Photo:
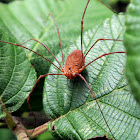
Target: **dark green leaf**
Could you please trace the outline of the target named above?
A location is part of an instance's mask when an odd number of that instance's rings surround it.
[[[126,70],[128,79],[131,86],[132,92],[134,95],[137,101],[140,103],[140,11],[140,1],[138,0],[133,0],[133,1],[128,7],[128,13],[126,17],[126,23],[125,21],[126,27],[126,31],[124,37],[124,43],[126,47],[127,53],[127,61]]]
[[[102,136],[107,135],[107,137],[112,138],[112,137],[104,121],[96,102],[93,98],[91,94],[83,81],[78,77],[72,80],[67,80],[66,76],[48,76],[45,81],[44,94],[44,108],[47,115],[55,120],[49,125],[49,129],[53,134],[56,137],[60,139],[83,139],[85,140],[92,137]],[[87,67],[83,74],[96,96],[110,128],[116,139],[122,140],[126,139],[128,140],[137,139],[139,134],[139,130],[140,122],[138,119],[140,118],[140,113],[139,107],[136,103],[132,95],[130,94],[124,72],[125,66],[125,54],[113,54],[99,59]],[[92,30],[90,30],[84,34],[84,55],[95,41],[100,38],[115,39],[123,39],[124,27],[124,16],[113,16],[109,21],[109,19],[104,22],[102,26],[99,26]],[[86,64],[101,55],[105,53],[117,51],[124,51],[123,41],[99,41],[90,52],[86,58]],[[64,50],[64,55],[65,59],[72,51],[76,49],[80,49],[80,37],[69,47]],[[53,65],[50,68],[49,73],[60,73],[59,69],[58,71]],[[62,62],[61,58],[61,54],[57,54],[57,59]],[[56,130],[52,131],[52,125],[56,125]],[[54,63],[58,65],[55,61]]]
[[[0,43],[0,97],[3,102],[8,110],[8,111],[13,112],[20,108],[21,106],[29,95],[30,92],[34,84],[36,79],[36,75],[35,71],[31,66],[30,62],[27,60],[26,55],[22,48],[18,47],[14,47],[13,45],[9,45],[4,43]],[[4,40],[10,42],[14,42],[14,40],[8,37],[8,35],[2,30],[0,30],[0,40]],[[2,110],[0,113],[0,117],[4,116],[3,115]]]

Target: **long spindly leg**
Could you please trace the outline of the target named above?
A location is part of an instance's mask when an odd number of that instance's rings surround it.
[[[58,36],[60,44],[61,51],[62,57],[62,61],[64,66],[64,59],[62,46],[62,42],[61,41],[59,29],[57,24],[54,18],[52,13],[50,12],[48,16],[50,15],[52,18],[55,24]],[[30,39],[22,43],[22,44],[26,43],[31,40],[33,40],[40,43],[42,45],[48,50],[58,63],[60,65],[61,69],[62,67],[54,55],[47,46],[38,40],[33,38],[31,39]]]
[[[34,118],[34,128],[36,127],[36,119],[35,114],[34,114],[30,104],[29,102],[31,95],[35,88],[37,84],[40,80],[41,79],[44,77],[48,76],[49,75],[64,75],[62,74],[43,74],[45,75],[40,75],[36,81],[36,82],[33,87],[27,99],[27,102],[32,114]],[[32,134],[34,131],[34,130],[33,128]]]
[[[36,82],[33,87],[27,99],[27,102],[29,102],[30,97],[37,84],[40,80],[40,79],[49,75],[64,75],[62,74],[43,74],[45,75],[40,75],[36,81]]]
[[[92,63],[98,59],[104,56],[111,55],[109,54],[121,53],[125,53],[127,52],[123,52],[119,51],[121,52],[114,52],[106,53],[98,57],[90,62],[85,66],[83,67],[85,68]]]
[[[84,11],[81,21],[81,50],[83,53],[83,28],[84,18],[88,5],[90,1],[91,0],[88,0],[88,1],[84,10]],[[119,14],[116,12],[111,8],[103,2],[101,0],[97,0],[100,2],[108,8],[113,12],[116,14]],[[86,55],[87,55],[87,54],[86,53]]]
[[[83,53],[83,22],[86,11],[88,5],[90,0],[88,0],[88,1],[84,10],[84,11],[81,22],[81,50]]]
[[[64,59],[63,54],[62,45],[61,41],[60,34],[59,30],[58,25],[57,25],[52,13],[50,11],[49,16],[50,14],[54,22],[56,27],[59,40],[61,49],[62,58],[63,66],[64,64]]]
[[[23,44],[28,42],[32,40],[37,42],[44,46],[48,51],[54,58],[57,62],[61,68],[62,70],[62,66],[61,65],[54,55],[47,46],[38,40],[34,38],[32,38],[22,43]]]
[[[61,71],[62,70],[58,67],[52,62],[43,56],[36,52],[22,45],[9,42],[4,41],[0,41],[0,42],[10,44],[15,46],[19,46],[32,52],[38,55],[46,60],[52,64],[58,69]]]
[[[90,51],[95,45],[96,44],[98,43],[96,42],[108,40],[109,41],[122,41],[124,40],[112,39],[105,39],[101,38],[103,39],[97,39],[87,52],[84,57],[85,58]]]
[[[116,14],[119,14],[117,12],[112,9],[112,8],[105,4],[102,0],[97,0],[100,2],[113,12]]]
[[[79,77],[84,81],[91,93],[94,99],[95,99],[101,113],[106,124],[110,132],[114,139],[115,139],[115,138],[108,124],[102,111],[97,99],[96,98],[96,97],[89,85],[85,79],[81,74],[78,74]]]

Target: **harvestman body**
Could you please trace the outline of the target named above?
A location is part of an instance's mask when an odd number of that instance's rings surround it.
[[[41,44],[48,50],[57,62],[59,64],[60,68],[56,66],[56,65],[46,58],[30,49],[25,47],[25,46],[18,44],[2,41],[0,41],[1,42],[11,44],[17,46],[19,46],[33,52],[34,53],[42,57],[46,60],[50,62],[52,64],[63,73],[61,74],[50,74],[40,75],[32,89],[30,93],[28,99],[27,97],[27,101],[31,110],[32,110],[30,105],[29,102],[30,97],[33,91],[36,86],[36,85],[40,80],[43,77],[45,77],[49,75],[64,75],[68,78],[66,79],[72,79],[78,76],[84,81],[90,91],[92,95],[96,101],[101,113],[106,124],[110,132],[114,139],[115,139],[114,135],[113,135],[109,126],[102,111],[98,102],[95,95],[89,85],[85,79],[80,73],[89,65],[98,59],[102,57],[110,54],[119,53],[126,53],[124,52],[114,52],[106,53],[98,57],[86,65],[85,64],[85,59],[87,55],[93,47],[98,41],[108,40],[117,41],[121,41],[123,40],[109,39],[98,39],[90,48],[84,56],[83,51],[82,45],[83,31],[83,21],[86,10],[90,0],[88,0],[88,1],[85,8],[82,18],[81,23],[81,50],[76,50],[69,54],[64,64],[64,61],[62,47],[61,39],[60,38],[59,29],[51,12],[50,14],[56,26],[57,32],[59,38],[61,49],[62,56],[63,68],[61,65],[53,54],[46,45],[45,45],[39,41],[35,39],[31,39],[27,41],[33,40],[40,43]],[[101,0],[97,0],[99,1],[102,3],[104,3],[100,1]],[[104,5],[106,6],[105,3]]]

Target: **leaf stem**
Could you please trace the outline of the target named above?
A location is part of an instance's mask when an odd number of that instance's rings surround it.
[[[11,115],[7,109],[1,98],[0,97],[0,101],[2,108],[6,115],[5,118],[6,123],[9,129],[16,135],[18,140],[29,140],[29,139],[26,133],[26,130],[22,124],[20,123],[19,122],[16,118]]]
[[[46,131],[47,129],[48,131],[48,124],[53,121],[50,121],[34,129],[28,130],[27,131],[28,136],[31,138],[37,137],[38,135]]]
[[[2,108],[2,109],[5,113],[6,114],[5,119],[7,125],[11,131],[16,127],[16,124],[13,119],[12,116],[7,109],[3,102],[1,98],[0,97],[0,101]]]

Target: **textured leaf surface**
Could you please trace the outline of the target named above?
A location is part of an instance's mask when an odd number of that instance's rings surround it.
[[[20,108],[23,103],[28,96],[34,84],[36,79],[36,75],[35,71],[31,66],[30,62],[28,61],[25,53],[22,48],[18,47],[14,47],[14,46],[3,43],[0,43],[0,97],[3,102],[6,106],[9,111],[12,112],[13,112]],[[10,38],[9,38],[7,34],[4,33],[4,31],[0,30],[0,40],[4,40],[6,41],[13,42],[15,41]],[[3,116],[3,112],[1,111],[0,113],[0,117],[2,117]]]
[[[26,0],[14,2],[8,5],[0,4],[0,27],[9,33],[17,42],[21,43],[30,39],[33,38],[39,39],[40,41],[48,46],[54,54],[58,53],[60,48],[55,26],[51,18],[52,17],[47,18],[49,13],[52,12],[60,30],[61,40],[62,38],[63,47],[67,47],[80,35],[81,21],[82,16],[87,0],[83,1],[79,0],[71,0],[67,1],[57,0]],[[104,19],[111,16],[112,12],[102,4],[95,0],[96,1],[91,1],[87,10],[84,22],[84,30],[92,28],[96,25],[100,24]],[[39,57],[28,51],[28,57],[37,70],[38,76],[47,72],[50,64],[46,61],[43,60]],[[53,60],[52,56],[41,46],[37,43],[31,41],[24,45],[34,50],[47,57],[48,59]]]
[[[124,37],[124,43],[126,47],[127,53],[127,61],[126,70],[128,78],[129,81],[131,86],[132,92],[135,96],[136,100],[140,103],[140,11],[140,1],[138,0],[133,0],[133,2],[129,5],[128,9],[128,13],[126,17],[126,23],[125,21],[126,27],[126,31]]]
[[[56,130],[52,132],[54,136],[63,139],[85,139],[98,136],[102,136],[106,135],[111,138],[112,137],[106,125],[100,112],[96,102],[93,98],[91,94],[83,81],[78,77],[72,80],[67,80],[66,76],[48,76],[45,81],[44,94],[44,108],[47,115],[55,120],[49,126],[49,130],[51,131],[52,126],[56,125]],[[126,80],[124,72],[125,64],[125,54],[113,54],[102,58],[96,61],[86,68],[86,70],[82,73],[88,82],[95,94],[112,132],[116,139],[122,140],[126,139],[129,140],[134,139],[138,139],[139,135],[140,117],[140,110],[133,97],[129,92],[129,87]],[[113,16],[110,21],[109,19],[104,22],[102,26],[99,26],[92,30],[90,30],[84,34],[84,55],[95,41],[100,38],[108,38],[123,39],[124,25],[124,16]],[[103,54],[108,52],[119,51],[124,51],[123,42],[106,41],[102,41],[97,43],[91,51],[86,58],[86,64],[92,60]],[[80,36],[70,47],[64,50],[65,60],[69,53],[76,49],[80,49]],[[57,69],[51,66],[49,73],[60,73]],[[61,63],[61,54],[57,54],[57,58]],[[54,62],[56,65],[58,64]]]

